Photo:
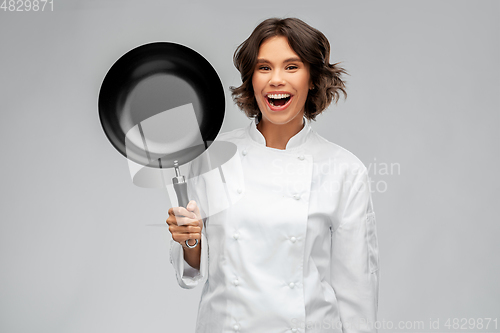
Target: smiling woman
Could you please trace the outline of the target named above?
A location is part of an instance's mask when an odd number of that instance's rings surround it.
[[[171,261],[175,268],[178,284],[184,288],[194,288],[203,278],[207,278],[199,305],[196,332],[270,332],[339,332],[347,333],[374,332],[378,303],[378,248],[373,207],[367,168],[352,153],[323,138],[311,128],[310,123],[346,90],[343,80],[344,69],[329,63],[330,44],[322,33],[297,18],[273,19],[263,21],[235,51],[234,62],[241,74],[242,86],[231,88],[235,102],[252,120],[248,127],[221,134],[217,140],[235,143],[241,167],[237,172],[226,168],[223,176],[237,186],[233,189],[228,184],[227,191],[237,200],[226,210],[214,212],[212,208],[223,199],[223,191],[212,185],[209,176],[201,175],[197,187],[192,189],[191,197],[198,199],[185,207],[170,208],[168,221],[172,234]],[[192,248],[184,244],[186,239],[198,239],[200,245]],[[208,217],[202,224],[201,215]],[[198,167],[194,160],[192,170]]]

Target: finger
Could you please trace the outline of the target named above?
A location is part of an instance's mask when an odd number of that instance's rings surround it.
[[[200,225],[199,220],[187,218],[185,217],[181,217],[169,216],[171,217],[167,218],[166,222],[168,225],[177,226],[198,226]]]
[[[201,228],[197,226],[172,226],[168,229],[170,229],[171,233],[184,234],[189,234],[194,233],[201,234]]]
[[[177,242],[181,243],[186,241],[187,240],[192,239],[196,239],[201,240],[201,234],[197,233],[189,233],[185,234],[176,233],[172,234],[172,239]]]
[[[193,225],[190,225],[186,226],[181,226],[183,227],[185,232],[188,233],[197,233],[197,234],[201,233],[201,227]]]
[[[186,208],[182,207],[175,207],[171,208],[173,212],[176,217],[188,217],[192,219],[196,219],[197,217],[194,212],[189,212]]]
[[[201,232],[202,228],[200,226],[196,225],[173,225],[171,226],[172,230],[177,231],[183,233],[197,232]]]
[[[177,217],[176,219],[178,227],[179,226],[183,226],[190,225],[199,226],[199,220],[197,219],[193,219],[185,217]]]
[[[166,222],[168,225],[172,225],[177,226],[178,224],[175,216],[172,215],[167,218]]]
[[[180,225],[178,226],[185,225],[198,225],[199,223],[197,219],[192,219],[187,217],[179,216],[177,217],[174,215],[167,217],[166,223],[170,225]]]

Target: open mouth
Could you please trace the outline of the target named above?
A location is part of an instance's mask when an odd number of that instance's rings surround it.
[[[282,94],[267,94],[266,98],[270,106],[274,108],[278,108],[281,109],[285,107],[291,99],[291,95],[286,93]]]

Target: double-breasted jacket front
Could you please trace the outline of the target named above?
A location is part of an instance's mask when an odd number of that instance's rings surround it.
[[[190,185],[190,193],[206,216],[202,233],[200,270],[192,268],[183,260],[183,248],[179,243],[171,241],[171,259],[179,285],[184,288],[192,288],[205,280],[198,310],[196,332],[260,332],[374,332],[378,300],[378,250],[375,221],[367,169],[360,160],[347,150],[323,138],[312,129],[309,121],[304,118],[304,128],[287,142],[286,149],[282,150],[266,147],[265,140],[253,120],[248,127],[221,134],[217,140],[235,143],[237,150],[237,167],[222,165],[224,186],[207,175],[194,178]],[[227,204],[221,209],[222,201]],[[191,167],[196,169],[196,161]]]

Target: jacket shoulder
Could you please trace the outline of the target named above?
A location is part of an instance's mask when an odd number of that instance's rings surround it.
[[[312,131],[311,139],[312,145],[310,145],[312,149],[312,153],[316,159],[321,160],[327,160],[331,158],[335,160],[338,163],[342,163],[350,168],[354,168],[360,171],[366,171],[367,169],[363,162],[353,153],[347,149],[341,146],[326,139],[316,132]]]

